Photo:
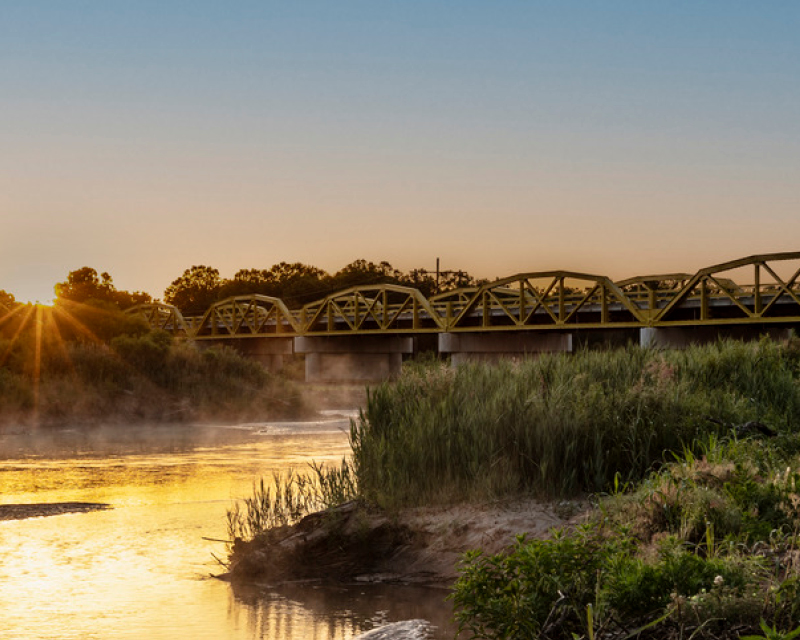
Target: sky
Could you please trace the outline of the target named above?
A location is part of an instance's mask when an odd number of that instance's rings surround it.
[[[0,2],[0,286],[22,300],[50,300],[53,285],[83,265],[110,273],[118,289],[146,291],[156,297],[191,265],[210,265],[229,278],[240,268],[267,268],[280,261],[307,263],[334,272],[355,259],[386,260],[399,269],[425,268],[462,269],[485,279],[556,268],[621,277],[687,271],[754,254],[800,250],[800,2],[624,1],[391,0],[274,2],[11,0]]]

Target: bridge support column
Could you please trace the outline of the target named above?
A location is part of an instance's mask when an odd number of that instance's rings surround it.
[[[399,375],[402,365],[403,355],[413,353],[413,339],[409,337],[393,336],[346,335],[326,337],[294,337],[294,352],[305,354],[305,382],[354,382],[380,381]]]
[[[245,357],[256,360],[266,369],[274,373],[281,371],[286,361],[293,353],[293,337],[272,338],[274,337],[264,338],[253,337],[223,341],[226,345],[231,347]]]
[[[452,364],[457,365],[470,361],[495,361],[503,359],[516,359],[542,352],[573,352],[573,334],[550,332],[545,333],[516,332],[491,334],[469,333],[439,333],[439,352],[450,355]]]
[[[682,349],[694,344],[705,344],[727,338],[737,340],[755,340],[765,335],[774,340],[788,340],[791,334],[791,328],[759,325],[757,328],[751,325],[733,325],[720,327],[704,326],[656,327],[644,327],[640,329],[640,346],[661,349]]]

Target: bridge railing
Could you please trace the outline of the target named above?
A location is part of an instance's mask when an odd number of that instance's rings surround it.
[[[430,305],[446,327],[450,325],[451,320],[460,313],[466,305],[470,303],[476,293],[480,289],[477,287],[471,287],[467,288],[461,288],[435,295],[429,298]]]
[[[654,317],[658,311],[679,294],[688,281],[692,278],[692,274],[682,273],[674,273],[670,274],[661,274],[635,277],[619,281],[615,283],[628,299],[639,308],[643,316],[648,319]]]

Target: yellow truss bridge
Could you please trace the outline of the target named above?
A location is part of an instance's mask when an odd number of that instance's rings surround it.
[[[430,333],[536,332],[739,325],[795,325],[800,322],[800,252],[756,255],[708,267],[693,274],[679,273],[642,276],[615,282],[605,276],[563,271],[548,271],[518,274],[475,288],[461,289],[426,298],[417,289],[393,285],[371,285],[348,288],[297,309],[289,309],[281,299],[258,295],[238,296],[217,302],[200,317],[184,317],[176,307],[158,302],[129,308],[126,312],[143,316],[152,327],[198,341],[243,338],[275,338],[356,335],[416,335]]]

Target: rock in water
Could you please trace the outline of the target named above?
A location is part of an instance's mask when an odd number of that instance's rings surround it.
[[[388,624],[369,631],[357,636],[356,640],[428,640],[431,636],[431,624],[425,620],[419,619],[414,619]]]

